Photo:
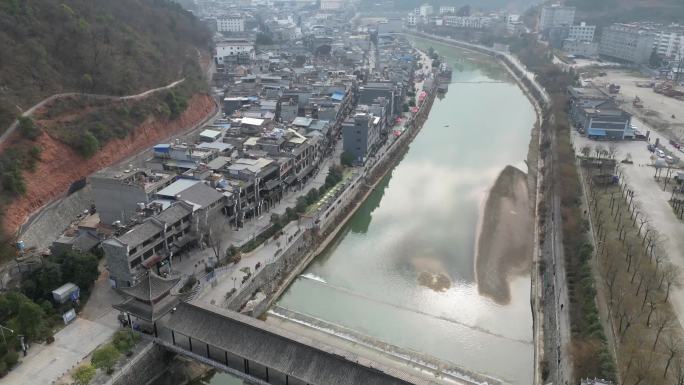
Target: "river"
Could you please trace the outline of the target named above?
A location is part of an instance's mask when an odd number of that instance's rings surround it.
[[[529,267],[502,278],[508,285],[508,297],[503,301],[480,293],[475,273],[478,230],[487,194],[502,170],[510,164],[524,171],[531,131],[536,118],[532,105],[505,70],[489,58],[425,40],[415,40],[416,47],[426,50],[432,45],[454,68],[452,83],[445,97],[436,100],[425,125],[398,166],[388,174],[351,219],[328,249],[314,260],[281,297],[272,311],[284,313],[301,325],[314,319],[333,333],[343,334],[348,329],[377,341],[377,349],[384,349],[383,342],[453,363],[461,367],[516,384],[532,383],[533,357]],[[489,234],[487,241],[496,242],[498,234]]]

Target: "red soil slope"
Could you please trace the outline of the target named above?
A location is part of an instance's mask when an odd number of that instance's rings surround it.
[[[44,133],[36,142],[42,148],[41,159],[34,172],[24,172],[26,194],[14,200],[7,209],[3,223],[5,230],[9,233],[15,233],[21,224],[33,213],[51,201],[61,196],[74,181],[81,179],[100,169],[117,163],[169,137],[192,128],[215,111],[215,104],[209,95],[196,95],[189,101],[187,110],[177,119],[172,121],[162,121],[151,119],[142,124],[136,129],[134,134],[124,139],[111,140],[92,158],[84,159],[67,146]]]

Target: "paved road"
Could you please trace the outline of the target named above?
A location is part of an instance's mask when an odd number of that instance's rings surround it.
[[[571,328],[569,316],[568,296],[566,276],[563,243],[562,224],[560,204],[560,190],[562,187],[558,180],[555,181],[552,197],[551,236],[552,234],[551,244],[553,269],[554,273],[554,286],[556,322],[556,332],[557,342],[555,359],[558,366],[557,376],[556,380],[558,384],[572,384],[573,379],[572,362],[570,354],[571,340]],[[554,168],[559,166],[556,153],[554,152],[552,158]]]
[[[74,96],[83,96],[96,99],[115,100],[133,100],[143,98],[159,91],[172,88],[181,83],[184,82],[185,78],[183,78],[167,85],[145,91],[141,93],[133,95],[119,96],[106,95],[82,93],[75,92],[54,94],[44,99],[28,109],[21,114],[21,117],[29,117],[38,109],[50,102],[57,99]],[[0,137],[0,145],[18,128],[19,121],[15,120],[5,132]]]

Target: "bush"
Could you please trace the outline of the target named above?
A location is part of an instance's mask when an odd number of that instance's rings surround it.
[[[353,164],[354,159],[351,153],[344,151],[341,155],[341,163],[342,165],[347,167],[351,167]],[[408,106],[406,110],[408,111]]]
[[[317,201],[319,196],[318,191],[316,188],[312,188],[306,195],[306,203],[309,205],[313,204]]]
[[[5,376],[7,373],[8,369],[6,364],[4,361],[0,361],[0,378]]]
[[[32,140],[36,140],[40,136],[41,132],[40,128],[34,124],[33,120],[28,117],[20,117],[18,121],[19,122],[18,129],[21,135],[26,138]]]
[[[131,351],[140,338],[137,334],[129,330],[120,330],[115,333],[113,340],[113,344],[120,353],[125,354]]]
[[[3,360],[5,363],[7,368],[10,369],[16,365],[18,361],[19,357],[19,355],[15,352],[14,351],[10,351],[5,355]]]
[[[183,293],[187,292],[192,289],[197,282],[197,281],[196,277],[192,276],[190,276],[180,290],[181,293]]]
[[[73,376],[74,380],[77,385],[85,385],[89,384],[91,380],[96,376],[96,370],[91,364],[87,364],[80,367],[74,372]]]
[[[100,144],[96,137],[90,132],[86,131],[76,139],[72,146],[80,155],[86,158],[92,157],[100,148]]]
[[[102,347],[94,351],[91,361],[93,366],[100,369],[105,370],[109,374],[111,374],[116,363],[120,355],[120,353],[117,349],[113,344],[107,344]]]
[[[301,196],[297,198],[297,201],[295,209],[298,214],[303,214],[306,210],[307,205],[307,201],[306,197],[302,196]]]

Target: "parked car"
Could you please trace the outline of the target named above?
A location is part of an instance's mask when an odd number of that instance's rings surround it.
[[[674,158],[673,157],[668,155],[668,156],[665,157],[665,159],[668,163],[672,163],[674,162]]]
[[[648,143],[647,148],[649,152],[654,152],[655,150],[655,146],[651,144],[649,144]]]
[[[665,155],[664,151],[660,149],[656,149],[655,151],[657,156],[660,158],[664,158],[665,156]]]

